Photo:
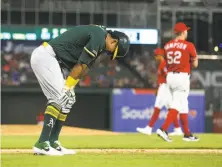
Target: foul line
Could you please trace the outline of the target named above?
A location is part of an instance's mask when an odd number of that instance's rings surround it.
[[[196,154],[206,154],[211,153],[218,154],[222,154],[222,149],[74,149],[78,152],[76,153],[162,153],[185,154],[195,153]],[[32,150],[30,149],[2,149],[1,152],[1,154],[13,154],[28,153],[32,153]]]

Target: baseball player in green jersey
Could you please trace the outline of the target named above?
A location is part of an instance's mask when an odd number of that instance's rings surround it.
[[[118,57],[124,57],[128,52],[130,44],[129,38],[124,33],[117,31],[106,30],[105,27],[94,25],[86,25],[82,26],[77,26],[65,32],[48,43],[45,42],[40,46],[34,50],[31,56],[31,66],[48,101],[44,116],[44,125],[39,139],[33,147],[34,154],[53,155],[75,154],[74,150],[67,149],[63,147],[58,140],[61,129],[74,103],[76,102],[74,89],[78,82],[93,66],[96,60],[98,60],[102,57],[108,57],[112,60]],[[70,71],[68,77],[64,77],[62,69],[66,69]]]

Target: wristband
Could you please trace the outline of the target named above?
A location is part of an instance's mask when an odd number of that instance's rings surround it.
[[[79,79],[75,79],[70,76],[68,76],[68,78],[66,80],[65,84],[68,88],[75,87],[79,81]]]

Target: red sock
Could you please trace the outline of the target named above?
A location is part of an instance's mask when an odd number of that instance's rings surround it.
[[[190,135],[190,131],[188,125],[188,114],[180,114],[180,119],[184,133],[186,134],[184,135]]]
[[[173,122],[175,128],[179,128],[180,127],[178,117],[178,115],[177,115],[175,120]]]
[[[160,110],[160,109],[156,107],[155,106],[154,111],[151,118],[149,123],[148,126],[153,127],[153,126],[157,120],[159,116]]]
[[[178,113],[178,111],[174,109],[169,109],[166,120],[165,121],[162,127],[161,127],[164,131],[168,131],[167,130],[171,124],[176,118]]]

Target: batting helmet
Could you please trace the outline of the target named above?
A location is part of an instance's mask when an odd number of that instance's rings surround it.
[[[115,31],[108,30],[107,32],[113,37],[111,38],[117,39],[118,41],[117,47],[116,48],[112,57],[112,59],[115,59],[117,57],[122,57],[126,56],[127,52],[128,53],[130,45],[130,41],[128,36],[124,33],[123,32]]]

